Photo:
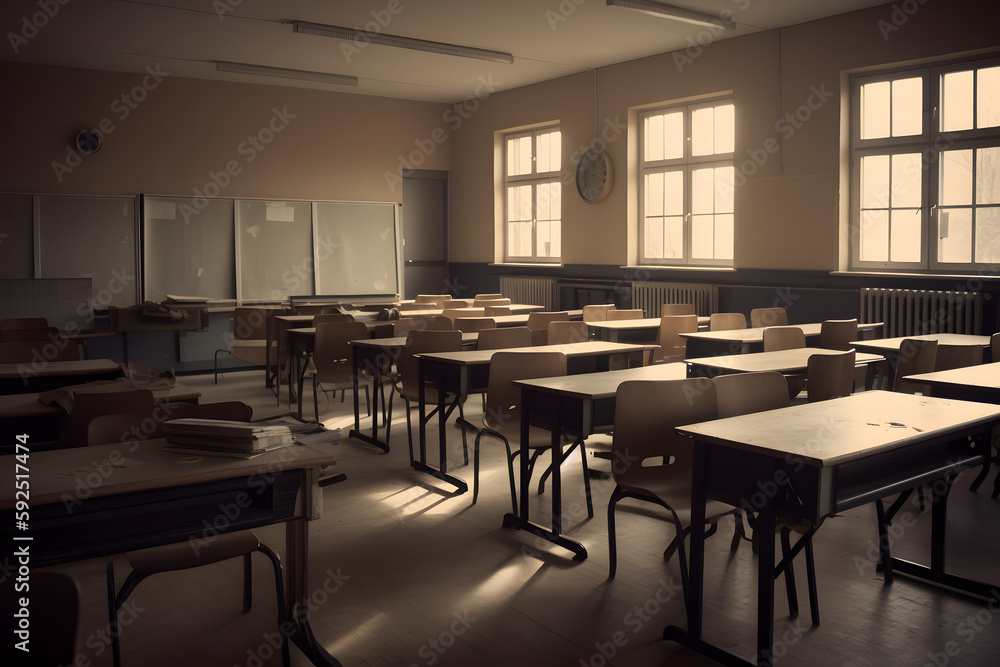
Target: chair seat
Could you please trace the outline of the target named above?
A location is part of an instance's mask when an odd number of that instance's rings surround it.
[[[243,531],[237,533],[227,534],[196,542],[185,542],[159,547],[129,552],[127,558],[132,568],[137,572],[146,575],[162,572],[187,569],[231,559],[253,552],[260,546],[259,538],[251,531]]]
[[[691,524],[691,511],[690,506],[692,494],[690,485],[679,485],[669,481],[661,483],[651,480],[642,487],[618,484],[620,488],[630,494],[656,498],[670,506],[682,524],[682,529]],[[724,502],[713,500],[707,500],[705,513],[706,519],[710,521],[714,518],[733,512],[736,508]]]

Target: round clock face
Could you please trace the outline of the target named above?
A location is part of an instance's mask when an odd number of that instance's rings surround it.
[[[594,204],[604,200],[610,192],[613,184],[613,168],[609,156],[604,152],[592,150],[584,154],[578,163],[576,175],[577,189],[584,201]]]
[[[93,130],[87,129],[79,132],[76,138],[76,145],[79,152],[84,155],[91,154],[95,152],[101,147],[102,141],[100,134]]]

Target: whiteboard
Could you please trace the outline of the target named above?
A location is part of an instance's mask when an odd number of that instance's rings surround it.
[[[312,201],[235,200],[236,212],[237,269],[239,280],[237,297],[241,302],[258,301],[285,301],[290,295],[315,294],[312,211]]]
[[[402,294],[401,248],[396,203],[314,202],[314,244],[317,294],[340,296],[393,296]]]

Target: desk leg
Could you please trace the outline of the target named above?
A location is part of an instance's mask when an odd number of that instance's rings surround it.
[[[378,399],[383,378],[381,370],[374,362],[367,366],[372,369],[377,369],[372,388],[372,418],[373,422],[371,435],[364,434],[361,430],[359,399],[360,377],[359,348],[355,347],[352,351],[352,382],[354,394],[353,402],[354,418],[354,428],[349,431],[349,437],[360,440],[376,447],[387,453],[389,452],[389,444],[378,439]],[[383,390],[381,394],[384,408],[385,402]]]
[[[425,473],[455,486],[458,494],[468,492],[468,484],[463,480],[447,473],[447,445],[445,401],[445,393],[438,382],[434,386],[438,397],[437,407],[439,427],[440,468],[435,468],[427,463],[426,404],[426,385],[425,360],[419,359],[418,366],[419,387],[418,392],[419,420],[419,460],[411,460],[411,467],[415,470]]]
[[[308,520],[301,518],[286,522],[286,560],[285,573],[286,597],[289,607],[289,616],[288,623],[291,630],[289,638],[315,666],[340,667],[340,663],[315,639],[309,617],[308,566]]]

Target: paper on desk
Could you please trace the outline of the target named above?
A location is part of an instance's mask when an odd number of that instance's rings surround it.
[[[338,442],[341,438],[341,430],[337,428],[310,433],[301,433],[295,434],[295,440],[297,444],[304,445],[330,444]]]

